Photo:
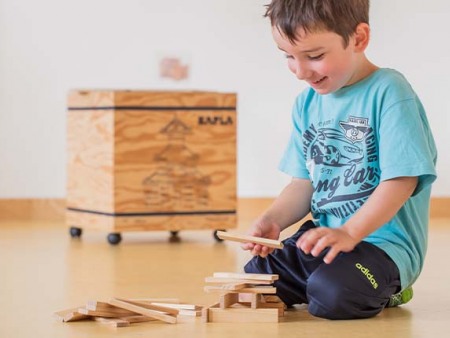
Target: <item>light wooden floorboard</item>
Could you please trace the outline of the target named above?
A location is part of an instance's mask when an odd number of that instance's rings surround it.
[[[202,323],[199,318],[186,319],[177,324],[158,322],[137,323],[128,327],[114,329],[92,322],[59,323],[52,318],[53,312],[79,306],[92,299],[107,300],[113,297],[132,298],[152,298],[159,297],[178,298],[184,302],[208,305],[217,302],[217,295],[203,292],[204,278],[218,271],[240,272],[249,257],[247,253],[240,250],[238,243],[229,242],[217,243],[212,236],[212,231],[185,231],[180,233],[181,243],[168,243],[169,234],[165,232],[124,233],[122,242],[117,246],[111,246],[106,241],[106,233],[85,231],[80,241],[71,239],[63,222],[40,221],[0,221],[0,337],[133,337],[137,336],[156,337],[316,337],[384,337],[431,337],[446,336],[448,322],[450,318],[450,272],[448,261],[450,254],[450,219],[433,219],[431,223],[429,249],[424,271],[415,286],[415,297],[410,303],[400,308],[386,310],[380,315],[370,320],[346,321],[329,321],[311,317],[304,308],[288,312],[285,318],[278,324],[234,324]],[[244,231],[248,224],[268,202],[264,201],[259,203],[240,206],[239,230]]]

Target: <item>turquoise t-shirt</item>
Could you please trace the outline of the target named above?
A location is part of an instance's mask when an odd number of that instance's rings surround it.
[[[403,176],[418,177],[418,185],[412,196],[390,221],[364,239],[385,251],[399,267],[402,289],[412,284],[418,276],[422,268],[426,252],[431,184],[436,178],[435,166],[437,154],[432,134],[421,102],[403,75],[393,69],[379,69],[365,79],[327,95],[319,95],[311,87],[299,95],[293,109],[293,131],[279,169],[294,177],[308,179],[312,182],[314,190],[311,206],[312,215],[317,225],[333,228],[342,226],[365,202],[381,181]]]

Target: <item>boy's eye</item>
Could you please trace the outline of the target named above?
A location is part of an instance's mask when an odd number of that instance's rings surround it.
[[[284,54],[284,55],[286,59],[290,59],[294,57],[293,56],[288,54]]]
[[[312,56],[313,55],[308,56],[309,61],[310,60],[314,60],[313,61],[322,59],[324,57],[324,53],[321,54]]]

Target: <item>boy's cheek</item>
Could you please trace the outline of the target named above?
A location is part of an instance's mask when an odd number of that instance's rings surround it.
[[[292,62],[288,61],[288,68],[295,76],[296,72],[296,67]]]

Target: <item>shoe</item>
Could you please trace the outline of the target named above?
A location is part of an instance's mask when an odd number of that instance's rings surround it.
[[[390,298],[388,303],[386,307],[394,307],[408,303],[413,297],[413,290],[411,286],[396,294],[393,294]]]

